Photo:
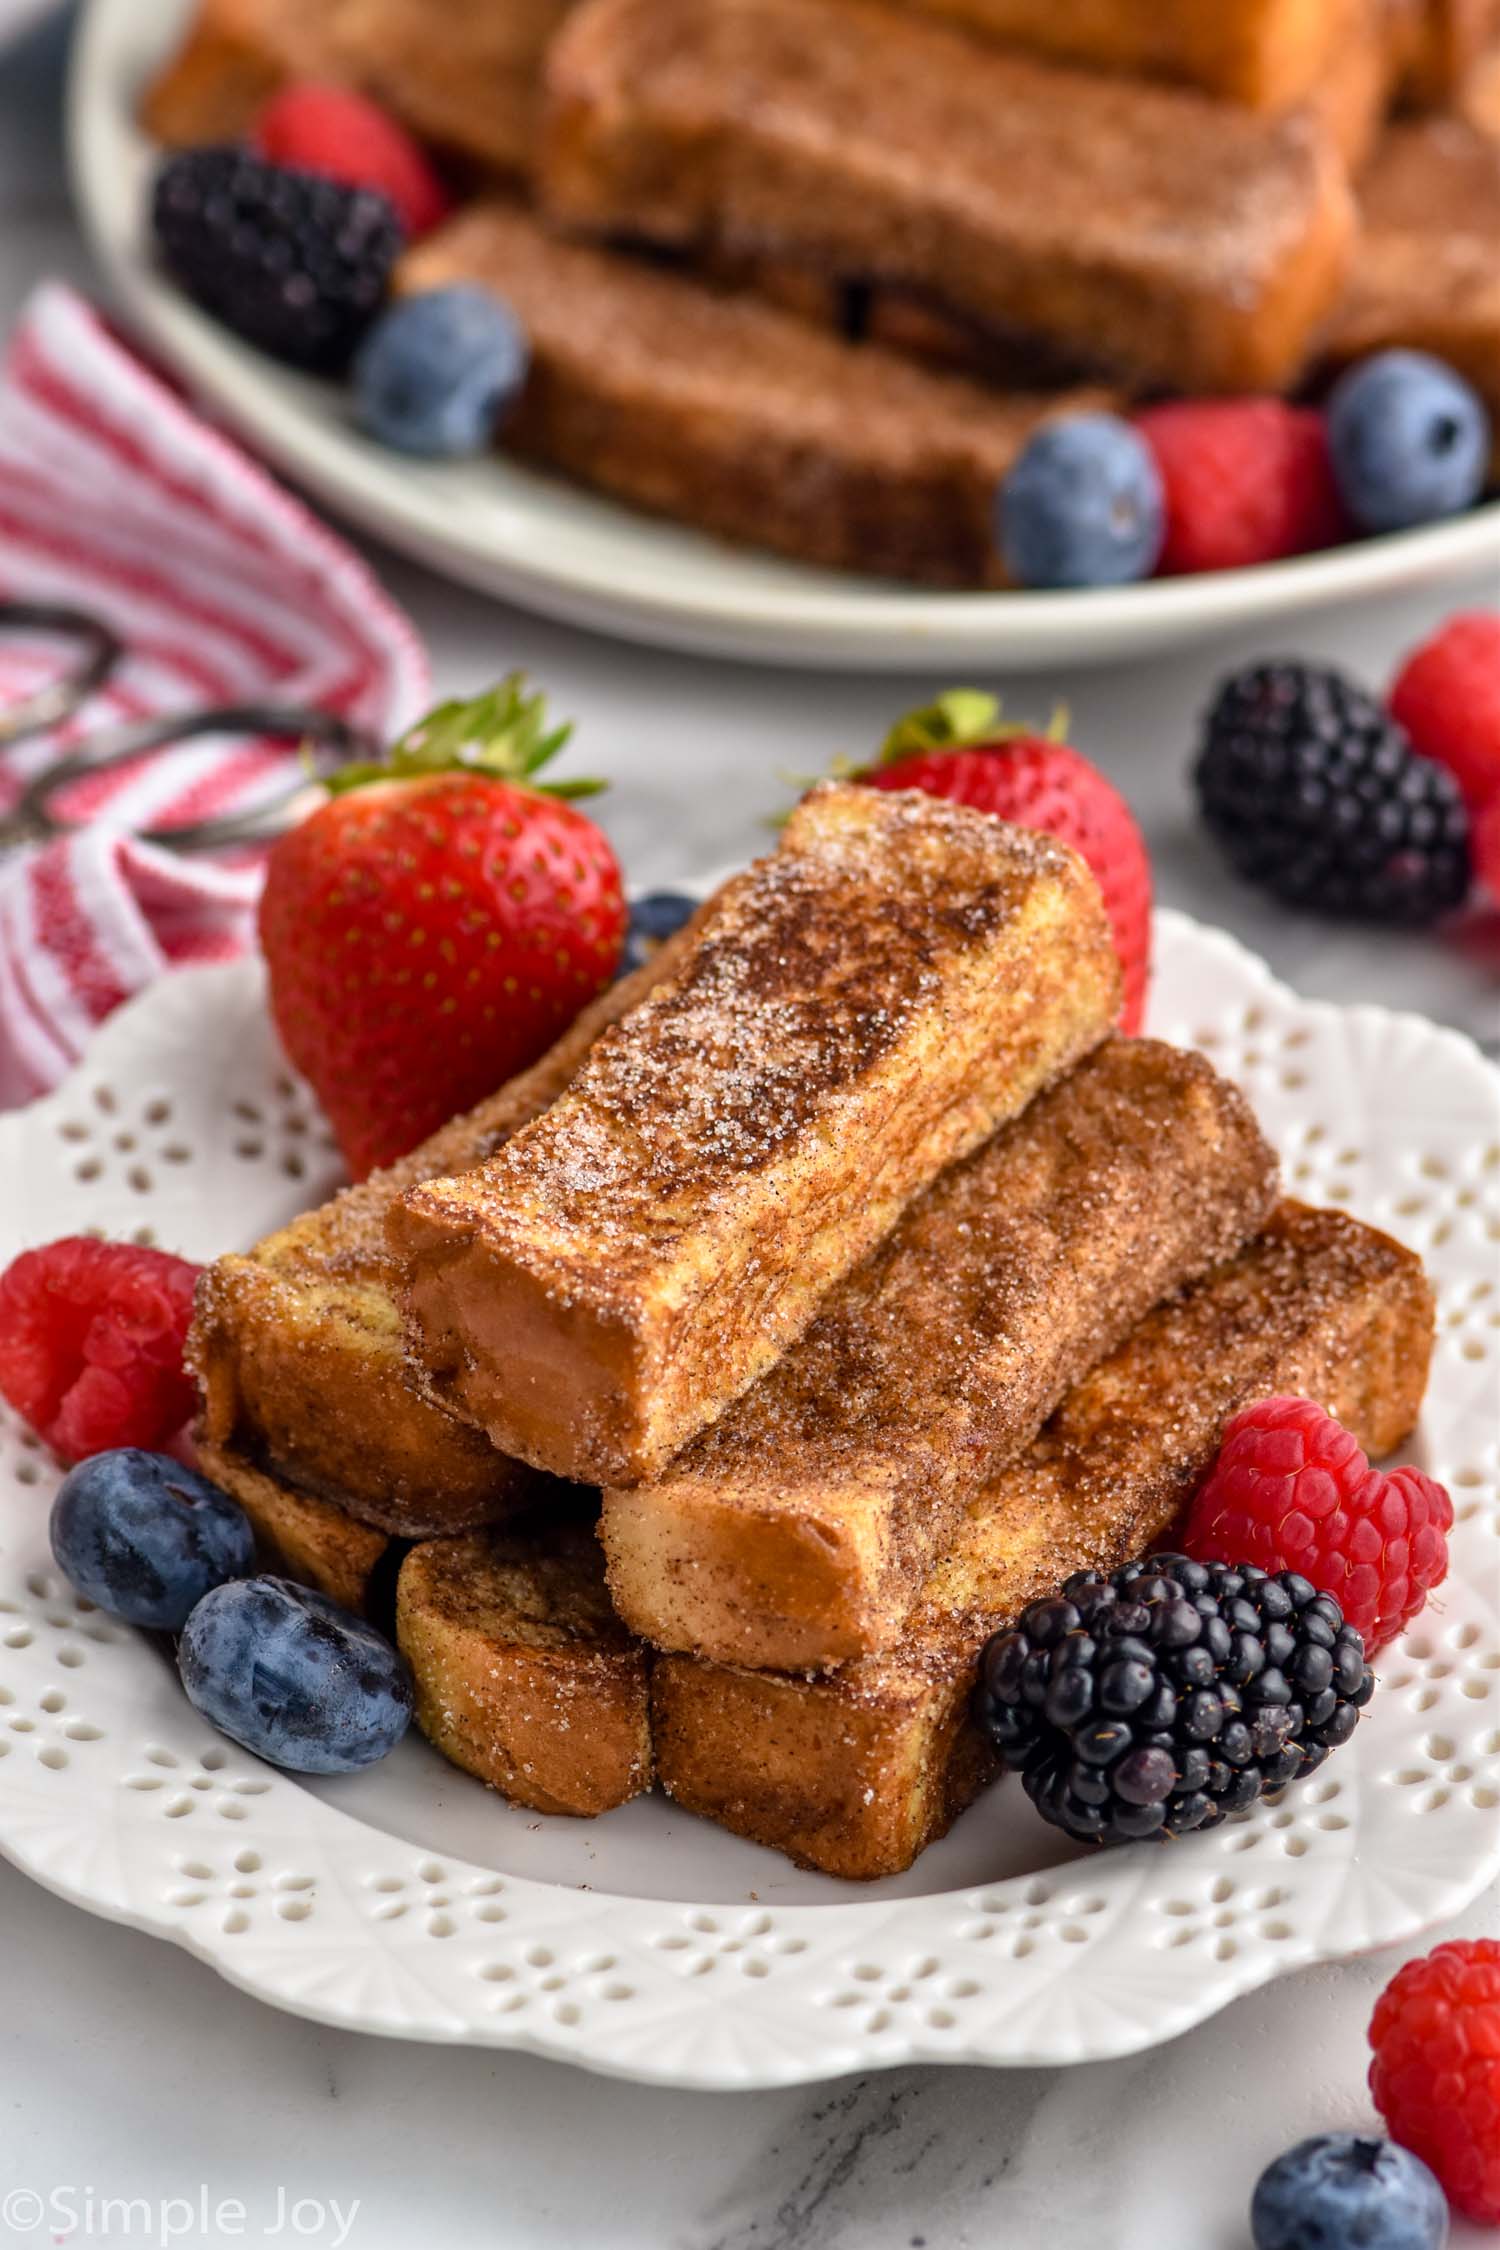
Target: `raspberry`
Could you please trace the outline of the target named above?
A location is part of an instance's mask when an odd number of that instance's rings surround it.
[[[1156,460],[1166,499],[1166,538],[1159,569],[1166,575],[1243,568],[1341,544],[1351,535],[1349,521],[1335,481],[1325,422],[1320,412],[1264,398],[1174,402],[1145,410],[1136,421]]]
[[[1390,711],[1418,751],[1452,771],[1472,811],[1477,811],[1500,793],[1500,613],[1473,612],[1455,616],[1406,660],[1390,692]]]
[[[1500,2224],[1500,1941],[1452,1941],[1401,1968],[1378,2001],[1370,2026],[1372,2095],[1394,2138],[1424,2160],[1436,2175],[1456,2210],[1481,2223]]]
[[[400,124],[374,102],[350,88],[313,81],[291,83],[271,98],[256,118],[251,137],[257,152],[277,165],[318,173],[355,187],[382,191],[394,206],[409,242],[432,230],[452,207],[449,194],[422,147]]]
[[[1373,1468],[1352,1435],[1313,1402],[1298,1397],[1274,1397],[1244,1409],[1230,1424],[1215,1464],[1194,1499],[1182,1545],[1199,1560],[1251,1562],[1268,1571],[1293,1570],[1333,1597],[1372,1653],[1403,1632],[1448,1571],[1446,1534],[1453,1524],[1453,1504],[1444,1488],[1413,1467],[1384,1474]]]
[[[19,1255],[0,1277],[0,1395],[68,1461],[117,1447],[155,1448],[179,1432],[192,1410],[195,1392],[182,1360],[198,1267],[158,1250],[73,1236]]]

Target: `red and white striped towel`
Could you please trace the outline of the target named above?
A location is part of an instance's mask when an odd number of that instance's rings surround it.
[[[0,811],[10,810],[31,774],[104,727],[166,709],[269,698],[330,708],[389,737],[420,713],[429,690],[426,656],[409,623],[350,549],[128,351],[74,292],[50,283],[27,306],[0,372],[0,598],[64,603],[92,611],[112,625],[128,652],[111,683],[68,728],[0,750]],[[233,811],[263,799],[295,754],[285,746],[241,741],[188,743],[74,787],[65,810],[90,822],[75,834],[0,860],[0,1108],[43,1093],[65,1074],[103,1018],[171,964],[229,959],[251,942],[259,863],[182,858],[133,840],[126,830]],[[57,651],[0,636],[0,710],[56,673]]]

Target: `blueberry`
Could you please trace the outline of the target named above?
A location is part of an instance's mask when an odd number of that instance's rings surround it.
[[[367,433],[398,451],[426,457],[458,457],[480,453],[489,446],[525,383],[530,355],[525,334],[509,306],[487,290],[473,285],[456,285],[401,299],[379,317],[358,350],[353,369],[356,416]]]
[[[1377,354],[1350,370],[1335,387],[1328,404],[1329,439],[1336,476],[1347,508],[1357,523],[1370,532],[1396,531],[1460,513],[1478,499],[1485,484],[1491,445],[1489,414],[1471,386],[1440,361],[1421,352],[1394,350]]]
[[[1045,425],[1030,441],[1001,485],[997,510],[998,544],[1008,570],[1021,585],[1036,588],[1099,586],[1132,582],[1149,576],[1161,555],[1165,507],[1160,477],[1148,444],[1128,422],[1108,414],[1088,413],[1062,417]]]
[[[627,971],[642,965],[665,939],[673,935],[694,913],[699,901],[684,894],[667,891],[645,893],[631,903],[628,931],[621,968]]]
[[[187,1620],[178,1649],[179,1670],[190,1702],[222,1732],[275,1765],[299,1772],[327,1774],[353,1772],[388,1755],[405,1731],[413,1708],[411,1678],[405,1659],[372,1626],[319,1593],[268,1574],[221,1586],[203,1598]]]
[[[58,1490],[50,1517],[51,1545],[58,1565],[75,1588],[98,1607],[138,1627],[178,1632],[199,1599],[225,1581],[244,1576],[254,1568],[254,1545],[250,1522],[239,1505],[208,1481],[170,1457],[126,1447],[94,1455],[70,1470]]]
[[[1441,2250],[1448,2239],[1448,2210],[1443,2192],[1430,2169],[1406,2149],[1383,2139],[1340,2133],[1308,2138],[1277,2159],[1261,2176],[1252,2200],[1251,2223],[1255,2250]]]

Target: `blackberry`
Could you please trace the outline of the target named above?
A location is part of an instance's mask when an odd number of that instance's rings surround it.
[[[1042,1816],[1079,1841],[1111,1843],[1211,1828],[1270,1791],[1308,1775],[1351,1735],[1374,1686],[1359,1634],[1344,1623],[1338,1604],[1295,1573],[1153,1555],[1105,1577],[1090,1570],[1071,1578],[1059,1596],[1032,1603],[1015,1626],[992,1637],[984,1653],[975,1700],[976,1721],[1013,1769]]]
[[[387,196],[307,172],[279,167],[242,148],[212,146],[185,151],[167,158],[157,175],[151,219],[163,263],[193,300],[241,336],[277,358],[316,372],[337,373],[346,366],[359,339],[384,301],[404,232]]]
[[[1224,681],[1208,719],[1194,777],[1203,816],[1237,873],[1293,906],[1330,915],[1416,925],[1429,923],[1462,904],[1471,882],[1469,823],[1460,792],[1447,769],[1415,754],[1401,729],[1371,696],[1337,673],[1284,661],[1254,666]]]

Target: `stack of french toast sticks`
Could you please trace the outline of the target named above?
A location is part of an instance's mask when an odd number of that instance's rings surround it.
[[[511,301],[531,342],[531,378],[504,435],[507,447],[644,508],[816,563],[952,587],[998,582],[991,512],[997,484],[1041,421],[1063,410],[1160,392],[1293,391],[1364,352],[1394,344],[1430,348],[1465,372],[1500,415],[1500,151],[1500,7],[1495,0],[576,0],[473,0],[437,11],[425,0],[204,0],[186,46],[146,97],[147,124],[169,143],[233,136],[280,80],[314,74],[365,87],[460,167],[467,194],[454,216],[406,254],[401,287],[479,281]]]
[[[346,1602],[394,1616],[428,1738],[451,1759],[529,1808],[595,1815],[658,1783],[681,1805],[830,1874],[871,1878],[905,1869],[991,1779],[995,1764],[968,1715],[976,1664],[987,1635],[1080,1567],[1113,1568],[1168,1533],[1240,1406],[1274,1392],[1312,1394],[1379,1453],[1412,1428],[1427,1377],[1433,1299],[1417,1259],[1348,1215],[1279,1200],[1276,1164],[1243,1098],[1198,1055],[1118,1033],[1119,971],[1094,878],[1064,845],[931,797],[830,782],[801,801],[773,854],[721,886],[680,933],[591,1007],[541,1062],[403,1160],[204,1276],[190,1354],[202,1387],[201,1452],[284,1567]]]

